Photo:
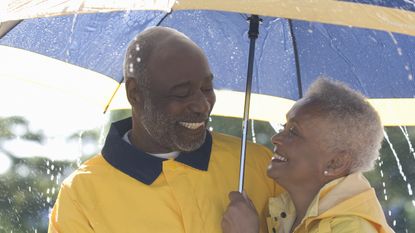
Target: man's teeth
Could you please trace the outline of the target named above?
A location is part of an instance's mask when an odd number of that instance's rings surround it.
[[[196,123],[184,122],[179,122],[179,124],[189,129],[196,129],[202,126],[204,126],[205,123],[203,122]]]
[[[289,161],[287,159],[287,158],[281,156],[277,154],[274,154],[273,159],[275,159],[285,162]]]

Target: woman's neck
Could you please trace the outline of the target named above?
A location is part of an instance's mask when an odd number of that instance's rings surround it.
[[[291,229],[291,232],[300,224],[302,220],[305,216],[308,209],[311,203],[319,191],[321,187],[306,187],[306,189],[303,185],[301,188],[296,188],[295,190],[291,190],[287,189],[288,192],[293,202],[296,212],[296,216],[295,220]]]

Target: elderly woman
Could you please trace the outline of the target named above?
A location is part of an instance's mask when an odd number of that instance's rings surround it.
[[[287,121],[282,131],[272,137],[272,142],[274,146],[274,156],[268,168],[268,175],[282,186],[287,192],[269,200],[269,209],[268,228],[270,233],[331,232],[360,232],[365,233],[380,232],[384,233],[393,231],[387,224],[381,207],[374,190],[361,173],[372,169],[377,158],[383,137],[383,129],[378,114],[362,95],[354,91],[343,84],[320,77],[310,88],[304,97],[296,103],[286,115]],[[223,233],[255,233],[259,231],[257,214],[254,207],[245,193],[231,192],[229,196],[231,201],[222,221]]]

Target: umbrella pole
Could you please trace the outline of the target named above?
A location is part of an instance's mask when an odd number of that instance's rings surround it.
[[[244,111],[242,129],[241,147],[240,164],[239,184],[238,191],[243,192],[244,182],[245,164],[248,127],[249,114],[251,93],[252,79],[254,59],[255,49],[255,43],[259,33],[259,26],[260,18],[256,15],[252,15],[248,19],[250,23],[249,28],[248,37],[250,38],[250,42],[248,62],[247,79],[245,97]]]

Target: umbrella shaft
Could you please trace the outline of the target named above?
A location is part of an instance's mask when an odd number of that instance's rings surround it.
[[[240,165],[239,184],[238,191],[241,192],[243,191],[244,183],[245,163],[246,155],[246,151],[248,128],[250,101],[252,85],[252,80],[253,68],[255,49],[255,43],[259,33],[259,20],[260,22],[259,16],[253,15],[249,18],[250,22],[250,26],[248,34],[250,39],[249,55],[248,60],[247,81],[246,85],[245,100],[243,121],[242,128],[241,148]]]

